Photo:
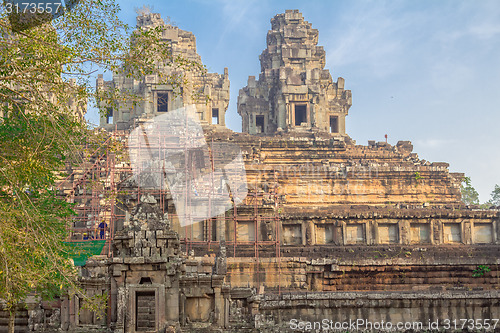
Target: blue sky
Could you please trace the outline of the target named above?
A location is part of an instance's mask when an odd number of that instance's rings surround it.
[[[226,118],[227,126],[236,131],[241,131],[241,119],[235,110],[239,88],[245,86],[249,75],[259,76],[260,68],[258,57],[266,45],[266,37],[271,17],[288,9],[299,9],[314,28],[319,29],[319,45],[324,46],[327,56],[327,67],[335,80],[340,76],[346,79],[346,89],[352,90],[353,103],[346,121],[347,132],[357,143],[366,145],[368,140],[383,141],[386,133],[392,145],[399,140],[410,140],[421,159],[449,162],[452,172],[465,172],[479,193],[481,201],[486,201],[495,184],[500,184],[500,129],[500,1],[477,1],[425,1],[322,1],[182,0],[141,2],[119,1],[122,9],[121,19],[135,26],[135,8],[144,4],[149,5],[164,18],[169,17],[179,28],[193,32],[197,39],[197,49],[209,71],[221,73],[228,66],[231,85],[231,99]],[[95,122],[95,112],[91,111],[87,118]]]

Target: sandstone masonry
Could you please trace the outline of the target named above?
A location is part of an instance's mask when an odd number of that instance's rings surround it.
[[[446,319],[498,319],[500,315],[498,284],[500,280],[500,216],[498,208],[486,209],[466,205],[461,201],[460,186],[463,174],[450,172],[447,163],[425,161],[417,156],[410,141],[401,141],[394,145],[369,140],[368,145],[358,145],[345,134],[345,117],[351,104],[351,94],[341,77],[334,83],[325,65],[325,52],[317,43],[318,32],[295,10],[274,16],[267,39],[268,46],[261,56],[262,72],[258,80],[250,77],[248,85],[239,92],[238,111],[242,117],[244,133],[237,133],[220,126],[209,126],[213,110],[218,108],[221,125],[228,100],[228,75],[192,73],[190,83],[200,83],[211,97],[209,104],[196,104],[208,147],[206,153],[180,152],[178,162],[195,167],[200,174],[208,174],[232,153],[228,148],[216,155],[214,148],[229,143],[239,147],[245,167],[249,195],[225,213],[190,225],[181,225],[169,188],[147,188],[140,185],[141,177],[132,175],[130,160],[115,153],[103,153],[98,149],[92,161],[76,169],[68,166],[69,177],[60,188],[60,194],[68,196],[80,213],[74,224],[73,237],[95,233],[97,224],[104,219],[109,226],[103,255],[91,258],[80,270],[80,282],[89,296],[106,295],[107,301],[104,318],[86,309],[78,296],[68,296],[50,303],[29,299],[16,324],[19,332],[297,332],[289,326],[292,320],[312,322],[325,319],[337,322],[361,319],[372,322],[438,322],[443,329]],[[108,129],[118,128],[115,144],[126,148],[128,130],[134,123],[190,103],[189,88],[175,98],[170,98],[171,87],[157,85],[154,77],[135,82],[118,74],[109,82],[98,79],[99,89],[127,87],[145,96],[145,102],[138,108],[129,108],[123,103],[113,114],[113,124],[105,117],[101,126]],[[194,46],[194,35],[166,24],[166,38],[173,51],[190,59],[199,59]],[[138,26],[164,25],[157,13],[138,17]],[[151,168],[141,176],[161,179],[167,168],[158,162],[158,174]],[[117,195],[112,204],[100,210],[95,207],[105,204],[105,189]],[[158,104],[158,96],[166,92],[169,97],[167,106]],[[427,332],[428,326],[410,328],[407,332]],[[5,313],[0,312],[0,333],[4,330]],[[225,184],[212,185],[213,190],[221,189]],[[197,196],[185,198],[195,202]],[[156,161],[145,161],[150,167]]]
[[[345,83],[343,78],[338,78],[337,82],[333,82],[330,72],[325,67],[325,52],[323,47],[317,45],[318,41],[318,30],[313,28],[309,22],[305,21],[301,13],[297,10],[288,10],[283,14],[278,14],[271,21],[271,28],[267,35],[267,47],[260,56],[261,68],[261,73],[257,81],[253,75],[249,77],[247,86],[241,89],[238,98],[238,112],[241,116],[243,132],[254,134],[262,133],[269,134],[275,133],[279,130],[292,130],[296,128],[313,128],[339,135],[346,135],[345,118],[352,103],[351,91],[344,88]]]
[[[223,74],[211,73],[206,73],[198,69],[187,71],[177,67],[172,62],[164,64],[157,63],[165,77],[174,76],[186,79],[178,86],[164,83],[157,75],[145,75],[140,80],[127,76],[126,70],[122,73],[114,73],[112,81],[105,81],[101,74],[97,80],[96,89],[111,92],[116,89],[125,91],[129,94],[139,96],[142,100],[136,105],[130,101],[117,101],[115,106],[102,105],[107,109],[107,115],[101,116],[100,126],[109,130],[122,130],[134,128],[134,121],[137,123],[185,106],[195,104],[198,116],[203,124],[209,124],[225,126],[225,114],[229,101],[229,81],[227,67]],[[158,13],[146,13],[137,17],[137,28],[142,29],[163,28],[162,41],[171,54],[172,60],[180,56],[184,59],[201,64],[201,58],[196,51],[196,39],[192,32],[186,31],[164,21]]]

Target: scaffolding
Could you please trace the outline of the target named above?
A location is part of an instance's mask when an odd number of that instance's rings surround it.
[[[152,136],[148,136],[148,140],[129,140],[131,133],[123,131],[114,131],[103,143],[96,147],[86,146],[85,162],[77,166],[67,166],[68,176],[58,184],[58,190],[72,203],[77,214],[71,224],[69,242],[106,241],[101,254],[112,258],[112,244],[115,233],[126,225],[130,216],[130,210],[145,200],[153,200],[178,234],[181,242],[181,248],[187,255],[204,256],[217,256],[222,245],[226,247],[228,257],[241,257],[254,258],[254,271],[260,284],[260,273],[264,273],[260,258],[274,258],[278,268],[278,275],[281,275],[281,257],[280,202],[278,192],[278,174],[276,170],[272,170],[264,175],[252,175],[253,183],[248,185],[248,192],[242,203],[236,204],[232,192],[228,190],[230,207],[221,214],[213,214],[212,209],[220,198],[210,195],[215,191],[222,191],[227,184],[219,183],[216,171],[227,162],[227,151],[217,148],[218,143],[211,139],[205,149],[190,149],[187,144],[203,138],[193,136],[183,141],[177,133],[162,133]],[[185,180],[182,196],[187,207],[196,207],[196,201],[199,197],[208,195],[208,207],[204,207],[204,212],[208,212],[208,218],[201,220],[197,210],[185,209],[181,214],[177,211],[172,194],[167,185],[167,180],[165,163],[156,163],[166,158],[170,149],[175,153],[179,151],[179,141],[184,142],[182,158],[177,158],[176,163],[183,164],[186,175],[176,175]],[[195,181],[189,178],[194,175],[199,175],[211,180],[206,184],[196,189]],[[136,161],[134,169],[127,153],[132,147],[142,158]],[[182,225],[182,219],[200,221]],[[147,155],[141,153],[148,149]],[[159,186],[152,186],[148,181]],[[228,275],[237,274],[229,271]]]

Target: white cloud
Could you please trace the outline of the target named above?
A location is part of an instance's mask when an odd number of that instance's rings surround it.
[[[483,22],[483,23],[477,26],[470,27],[469,31],[471,35],[475,36],[481,39],[490,39],[496,37],[500,34],[500,24],[497,22]]]
[[[396,14],[398,10],[397,5],[390,6],[386,5],[379,6],[378,3],[371,3],[367,6],[364,2],[363,5],[353,6],[349,10],[335,27],[327,41],[328,48],[327,53],[330,66],[338,66],[353,65],[366,67],[369,71],[371,76],[384,77],[400,70],[407,41],[403,32],[413,22],[419,19],[418,15]]]

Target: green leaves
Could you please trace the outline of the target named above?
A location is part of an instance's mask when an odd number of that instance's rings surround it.
[[[485,275],[485,273],[490,272],[491,270],[488,266],[484,265],[478,265],[476,269],[473,272],[472,276],[476,278],[477,277],[481,277]]]
[[[461,192],[462,200],[465,204],[470,205],[478,205],[479,203],[479,195],[477,191],[474,188],[471,183],[471,179],[468,177],[464,177],[461,184]]]
[[[499,206],[500,206],[500,186],[497,184],[496,183],[494,189],[491,193],[490,196],[491,198],[489,202],[488,203],[492,205]]]
[[[71,249],[62,242],[67,238],[68,230],[66,223],[62,222],[73,213],[69,204],[55,197],[54,193],[50,192],[25,191],[15,193],[9,198],[4,197],[0,199],[0,265],[2,272],[0,276],[0,294],[2,298],[8,300],[8,306],[13,307],[33,291],[44,297],[51,297],[60,294],[61,290],[56,288],[56,284],[69,286],[76,276],[76,272],[71,262],[67,259]]]

